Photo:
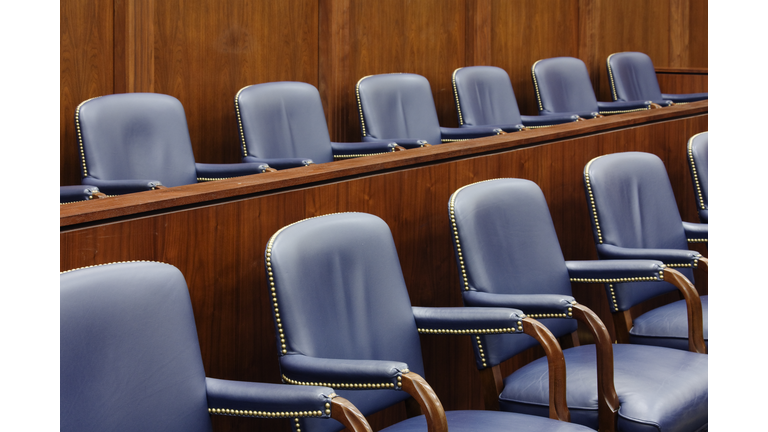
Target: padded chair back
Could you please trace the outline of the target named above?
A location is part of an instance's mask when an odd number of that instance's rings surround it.
[[[78,105],[75,118],[79,137],[82,177],[92,177],[103,180],[159,180],[165,187],[170,187],[197,183],[196,167],[184,110],[180,102],[172,96],[150,93],[128,93],[108,95],[88,100]]]
[[[663,162],[653,154],[637,152],[626,152],[606,155],[593,159],[585,166],[584,179],[594,236],[599,257],[603,258],[601,245],[612,245],[625,248],[654,249],[671,249],[688,250],[688,244],[669,178]],[[677,290],[671,284],[664,282],[635,282],[621,285],[614,293],[617,300],[616,307],[612,305],[612,311],[625,310],[638,303],[664,292]],[[690,268],[676,268],[682,273],[693,282],[693,274]]]
[[[420,75],[403,73],[392,73],[365,77],[359,80],[356,87],[362,134],[363,138],[369,137],[375,139],[415,139],[424,140],[431,144],[441,144],[441,132],[430,84],[426,78]]]
[[[708,223],[708,132],[704,132],[695,135],[689,139],[687,147],[689,168],[691,173],[698,212],[701,223]]]
[[[238,118],[243,156],[253,156],[261,158],[310,158],[316,163],[332,162],[333,158],[331,143],[319,92],[313,85],[300,82],[274,82],[248,86],[240,90],[235,97],[235,105]]]
[[[489,66],[473,66],[458,69],[454,71],[453,78],[454,93],[460,125],[483,125],[522,124],[522,120],[509,75],[501,68]]]
[[[410,370],[423,376],[423,366],[419,336],[393,239],[387,224],[377,216],[361,213],[342,213],[307,219],[283,228],[270,239],[266,249],[267,272],[273,280],[273,313],[279,318],[278,333],[283,341],[277,341],[281,359],[297,354],[332,359],[393,360],[407,363]],[[409,397],[405,392],[394,390],[336,390],[337,394],[349,399],[365,416]],[[306,419],[312,431],[329,430],[333,423]]]
[[[189,295],[183,275],[174,267],[166,264],[147,262],[132,262],[105,265],[66,272],[60,276],[60,409],[61,431],[212,431],[207,402],[205,377]]]
[[[545,198],[538,185],[530,181],[521,179],[497,179],[472,184],[459,189],[450,197],[449,206],[456,255],[465,302],[473,292],[500,294],[558,294],[571,295],[570,279]],[[520,335],[490,335],[485,340],[487,364],[494,365],[538,343],[532,337]],[[576,320],[551,319],[541,319],[557,337],[576,331]]]
[[[599,110],[593,87],[586,66],[582,60],[571,57],[558,57],[536,61],[532,67],[532,75],[540,113],[598,112]]]
[[[614,101],[626,101],[649,100],[658,104],[667,105],[664,100],[656,77],[656,73],[651,58],[646,54],[639,52],[623,52],[611,54],[607,59],[607,67],[610,80],[612,97]]]

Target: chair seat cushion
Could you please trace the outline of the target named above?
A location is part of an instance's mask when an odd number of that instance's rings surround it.
[[[447,411],[446,416],[450,432],[474,432],[514,430],[516,432],[594,432],[593,430],[581,425],[539,417],[522,415],[508,412],[490,411]],[[381,432],[424,432],[428,429],[424,415],[408,419],[382,430]]]
[[[624,344],[614,344],[614,381],[620,403],[618,429],[624,432],[644,431],[685,432],[706,429],[708,422],[708,355],[652,346]],[[572,422],[582,424],[596,429],[598,425],[597,412],[597,394],[595,345],[585,345],[564,350],[567,373],[567,399]],[[500,397],[501,410],[544,416],[548,416],[548,374],[546,358],[541,358],[517,370],[504,380],[504,389]]]
[[[630,331],[630,343],[637,344],[660,346],[684,350],[688,350],[688,331],[686,305],[684,299],[652,310],[638,317],[633,320],[633,327]],[[703,319],[703,330],[705,342],[708,347],[708,318],[708,296],[701,296]]]

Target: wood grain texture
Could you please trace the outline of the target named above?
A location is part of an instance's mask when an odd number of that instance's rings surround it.
[[[708,74],[706,70],[694,69],[684,69],[666,68],[662,69],[658,68],[656,71],[657,80],[662,93],[676,94],[708,92]]]
[[[545,132],[532,131],[527,145],[511,145],[510,137],[498,137],[379,156],[367,160],[341,161],[314,167],[329,173],[311,173],[322,181],[302,183],[291,170],[210,184],[193,185],[156,191],[176,197],[157,201],[176,205],[62,228],[60,239],[61,270],[108,262],[145,259],[170,263],[181,269],[189,286],[206,373],[210,377],[280,383],[276,346],[263,263],[264,248],[270,236],[283,226],[313,216],[342,211],[362,211],[384,218],[392,231],[413,306],[462,306],[459,283],[448,226],[447,201],[451,193],[468,183],[500,177],[523,177],[539,183],[548,202],[556,230],[566,259],[593,259],[595,254],[581,176],[584,165],[595,156],[620,151],[646,151],[659,155],[666,164],[684,220],[696,221],[696,211],[685,154],[685,144],[689,136],[707,129],[706,101],[684,106],[605,118],[584,126],[576,124]],[[479,377],[468,336],[443,336],[421,335],[426,378],[446,409],[483,409]],[[574,285],[574,294],[578,301],[594,310],[605,323],[611,322],[602,286],[592,288]],[[215,418],[216,430],[272,430],[284,423]],[[374,429],[405,418],[405,408],[400,406],[369,418]],[[502,365],[504,375],[544,353],[535,348]],[[228,195],[207,189],[247,187],[243,194]],[[118,207],[128,196],[84,203],[98,205],[107,200]],[[199,190],[204,196],[219,197],[199,202],[188,198]],[[368,175],[350,174],[361,167],[373,168]],[[62,209],[62,214],[82,212],[77,209]],[[277,188],[256,189],[270,183]],[[132,208],[146,208],[134,202]]]

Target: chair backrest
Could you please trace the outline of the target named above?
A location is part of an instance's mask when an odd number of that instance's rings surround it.
[[[460,125],[487,125],[522,124],[520,112],[509,76],[506,71],[500,68],[491,66],[473,66],[456,69],[453,74],[453,89]]]
[[[463,297],[472,292],[500,294],[556,294],[571,295],[570,279],[545,198],[538,185],[528,180],[518,179],[496,179],[468,185],[457,190],[451,197],[449,203],[449,213]],[[492,335],[486,345],[486,355],[489,364],[496,364],[536,344],[535,339],[518,335]],[[554,319],[542,319],[543,323],[558,337],[577,330],[575,320]]]
[[[623,52],[611,54],[607,59],[607,68],[610,81],[612,98],[616,101],[635,101],[640,100],[645,101],[649,100],[666,106],[657,79],[655,69],[649,56],[640,52]]]
[[[105,265],[66,272],[60,275],[60,411],[62,431],[211,431],[211,425],[207,403],[205,377],[190,298],[184,278],[179,270],[167,264],[148,262],[132,262]]]
[[[602,258],[601,245],[612,245],[625,248],[689,250],[679,211],[664,163],[656,155],[639,152],[624,152],[605,155],[593,159],[585,166],[584,173],[585,190],[598,256]],[[665,282],[639,282],[624,284],[624,288],[615,290],[618,310],[624,310],[633,305],[667,291],[676,291],[675,287]],[[693,282],[693,272],[686,268],[678,268],[687,278]]]
[[[419,337],[393,239],[387,224],[377,216],[361,213],[341,213],[307,219],[281,229],[268,241],[265,260],[273,291],[273,314],[278,317],[278,350],[281,359],[295,354],[332,359],[387,360],[406,362],[411,371],[423,376],[423,366]],[[394,390],[336,390],[337,394],[350,400],[363,414],[367,415],[407,398],[405,392]],[[307,420],[307,425],[312,431],[332,429],[331,422]]]
[[[691,173],[697,207],[700,219],[702,223],[708,223],[708,132],[702,132],[691,137],[688,142],[687,147],[689,168]]]
[[[598,104],[586,66],[582,60],[571,57],[557,57],[537,61],[532,67],[532,75],[540,112],[560,113],[573,112],[598,112]]]
[[[319,91],[311,84],[299,82],[272,82],[248,86],[240,90],[235,97],[235,106],[239,124],[242,155],[263,158],[310,158],[316,163],[332,162],[333,158],[331,143]]]
[[[416,74],[400,73],[366,76],[359,80],[356,87],[362,137],[369,137],[375,139],[415,139],[424,140],[431,144],[441,144],[440,126],[429,82],[425,77]]]
[[[184,110],[180,102],[172,96],[150,93],[129,93],[103,96],[85,101],[77,107],[75,118],[80,148],[82,177],[91,177],[102,180],[158,180],[167,187],[197,183],[195,162]]]

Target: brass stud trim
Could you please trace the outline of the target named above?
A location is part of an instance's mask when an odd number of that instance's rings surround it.
[[[543,60],[537,60],[532,66],[531,71],[536,95],[539,108],[540,111],[543,111],[543,107],[542,100],[540,94],[539,88],[536,77],[535,70],[536,65]]]
[[[79,104],[76,109],[75,114],[76,131],[78,140],[82,166],[83,170],[83,177],[88,177],[88,171],[87,167],[81,130],[80,117],[80,112],[81,108],[84,104],[102,96],[98,96],[93,98],[88,99]]]
[[[633,277],[629,278],[570,278],[570,282],[587,283],[624,283],[628,282],[649,281],[656,281],[663,280],[658,277]]]
[[[507,328],[481,329],[425,329],[419,328],[418,331],[421,334],[457,334],[461,335],[468,334],[472,334],[476,335],[481,334],[491,334],[514,333],[517,329],[513,327]]]
[[[708,243],[708,239],[702,239],[694,238],[692,239],[687,239],[687,242],[690,243]]]
[[[270,418],[289,418],[294,417],[298,423],[298,418],[309,417],[323,417],[331,413],[327,409],[325,415],[322,410],[302,411],[279,412],[275,411],[264,411],[240,410],[225,408],[208,408],[209,414],[214,415],[240,416],[243,417]]]
[[[333,156],[335,160],[343,159],[347,159],[363,157],[372,156],[376,155],[387,154],[391,152],[394,152],[394,148],[393,150],[386,152],[371,153],[363,154],[359,154],[339,155],[335,155]]]
[[[607,114],[605,115],[617,114],[635,112],[648,110],[651,109],[646,107],[646,108],[633,109],[629,110],[625,110],[605,111],[599,111],[599,114]]]
[[[79,270],[90,268],[110,265],[115,264],[130,263],[147,262],[158,263],[167,265],[171,265],[170,264],[158,261],[146,260],[132,260],[128,261],[122,261],[86,266],[60,272],[60,275],[63,274]]]
[[[356,84],[355,90],[356,92],[356,96],[362,131],[362,135],[363,137],[367,136],[366,128],[365,123],[361,101],[359,90],[360,84],[363,80],[374,75],[368,75],[360,79]]]
[[[611,57],[617,53],[613,54],[609,55],[606,61],[609,76],[612,95],[614,101],[618,101],[618,98],[615,84],[610,61]]]
[[[692,150],[692,146],[694,139],[700,135],[704,134],[709,132],[702,132],[697,134],[696,134],[689,139],[687,145],[688,160],[692,172],[696,190],[698,201],[697,199],[697,204],[700,210],[708,209],[704,201],[699,179],[698,173],[693,156]],[[690,239],[687,241],[692,242]]]
[[[319,382],[303,382],[291,379],[283,374],[282,378],[285,383],[295,385],[316,386],[331,387],[335,389],[352,389],[356,390],[371,389],[393,389],[401,387],[401,378],[399,374],[397,377],[397,385],[393,383],[341,383]],[[408,373],[408,371],[406,370],[400,373]]]
[[[482,364],[483,367],[487,367],[487,365],[484,350],[482,346],[481,340],[479,334],[474,337],[476,338],[476,342],[478,346],[478,351],[480,355]]]
[[[470,139],[441,139],[441,143],[447,143],[456,142],[467,141]]]
[[[597,156],[599,157],[594,158],[588,162],[584,169],[584,179],[586,184],[590,207],[592,211],[591,210],[590,216],[594,226],[597,232],[598,239],[598,243],[601,244],[603,243],[602,234],[600,228],[597,209],[596,208],[596,204],[591,186],[590,178],[589,173],[589,168],[593,162],[602,156]]]
[[[452,76],[452,80],[454,96],[455,101],[457,109],[459,120],[459,124],[462,125],[464,124],[463,119],[458,92],[456,84],[456,73],[463,68],[458,68],[453,72]]]
[[[235,101],[236,115],[237,117],[239,134],[241,139],[242,149],[244,157],[249,155],[248,154],[245,137],[243,127],[239,105],[239,97],[242,92],[251,86],[250,85],[240,89],[237,93],[235,97]]]

